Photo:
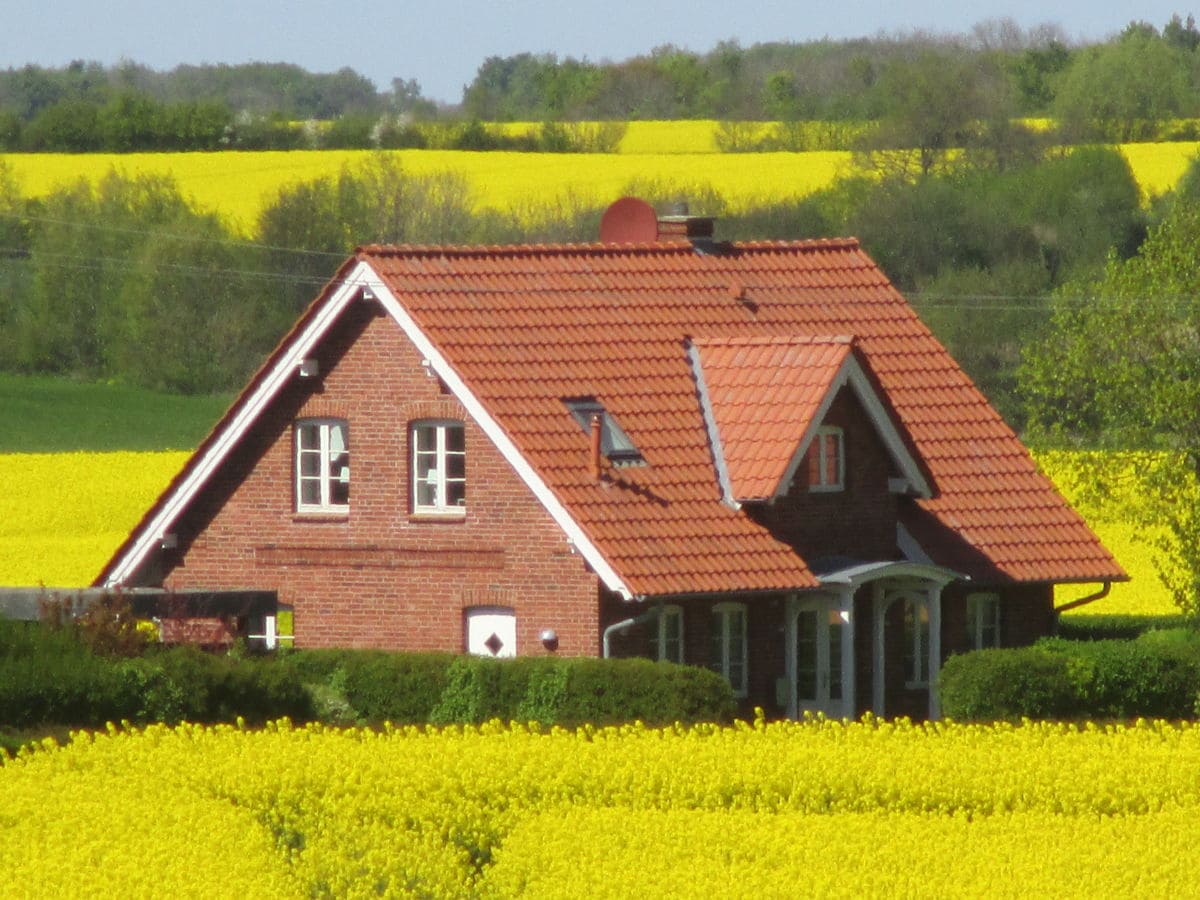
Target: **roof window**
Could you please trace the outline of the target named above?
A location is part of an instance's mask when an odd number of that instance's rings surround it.
[[[628,466],[645,465],[645,460],[632,441],[613,416],[606,411],[602,403],[593,397],[564,399],[564,403],[585,434],[590,433],[593,416],[599,416],[601,429],[601,452],[615,466]]]

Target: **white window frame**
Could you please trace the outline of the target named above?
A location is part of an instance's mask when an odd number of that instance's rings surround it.
[[[657,619],[656,647],[658,660],[682,664],[685,658],[684,641],[684,618],[682,606],[674,605],[664,605]],[[668,633],[668,621],[674,619],[677,624],[677,636],[673,639],[677,646],[672,649],[670,645],[671,639]]]
[[[737,602],[722,602],[714,605],[712,609],[713,646],[714,656],[710,660],[710,668],[724,676],[731,686],[735,697],[744,699],[748,694],[748,616],[746,604]],[[731,633],[735,614],[740,614],[741,634]],[[741,673],[740,682],[734,680],[731,674],[739,660]]]
[[[813,492],[838,492],[844,490],[845,478],[845,441],[843,428],[835,426],[821,426],[815,431],[809,453],[815,456],[817,463],[817,478],[813,480],[811,462],[808,471],[809,478],[808,491]],[[828,454],[831,452],[835,454],[836,470],[836,482],[828,482],[824,480],[828,469]]]
[[[341,503],[333,500],[333,486],[335,482],[348,485],[350,477],[349,456],[350,452],[349,425],[347,420],[339,418],[301,418],[294,423],[294,483],[296,510],[301,513],[345,514],[349,512],[349,502]],[[303,461],[307,455],[315,455],[318,460],[318,472],[314,475],[303,475]],[[317,447],[304,446],[302,436],[305,428],[317,428]],[[315,483],[319,485],[317,502],[306,502],[303,487],[308,483]],[[334,438],[335,430],[340,430],[342,447],[338,448]],[[338,459],[344,456],[344,463],[338,466]]]
[[[907,689],[925,688],[929,686],[931,616],[929,601],[925,598],[914,595],[904,595],[901,600],[902,604],[905,648],[905,682]],[[914,625],[910,627],[910,609]],[[920,615],[923,610],[925,618],[923,624]],[[913,668],[908,667],[911,658]],[[918,677],[912,678],[913,673]]]
[[[412,508],[415,515],[463,517],[466,511],[466,464],[465,423],[460,420],[438,419],[415,420],[409,426]],[[432,504],[422,504],[421,499],[418,458],[431,453],[435,457],[435,465],[425,480],[425,484],[433,483],[435,500]],[[463,459],[463,475],[460,479],[447,477],[447,460],[452,455],[460,455]],[[431,451],[419,450],[418,432],[431,429],[435,435],[435,448]],[[447,431],[457,429],[463,432],[463,450],[457,451],[447,449]],[[462,502],[451,505],[445,499],[448,495],[447,484],[458,483],[464,488]]]
[[[992,592],[970,593],[966,599],[968,636],[968,643],[973,650],[998,648],[1002,646],[1001,617],[1001,607],[999,594]],[[992,642],[985,642],[984,635],[989,625],[993,633]]]

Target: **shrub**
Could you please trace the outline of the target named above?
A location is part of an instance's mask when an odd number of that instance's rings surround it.
[[[359,721],[409,723],[478,723],[493,719],[541,722],[546,725],[610,724],[638,719],[653,724],[731,720],[735,706],[728,683],[716,674],[703,669],[638,659],[604,660],[588,658],[524,657],[507,661],[450,654],[389,653],[381,651],[298,651],[287,658],[286,666],[326,708],[333,709],[339,696],[349,708],[338,713]]]
[[[1174,632],[1152,632],[1135,641],[1094,640],[1088,641],[1045,640],[1029,648],[978,651],[950,658],[941,671],[940,686],[943,712],[954,719],[967,720],[1034,718],[1183,718],[1193,716],[1200,685],[1200,640],[1181,630]]]
[[[1070,660],[1064,655],[1053,655],[1037,647],[1024,648],[985,650],[956,655],[946,661],[939,676],[939,684],[942,710],[945,715],[961,721],[1031,718],[1068,718],[1076,713],[1079,695],[1071,680]]]
[[[1065,615],[1060,618],[1057,633],[1063,639],[1078,641],[1108,640],[1130,640],[1155,629],[1173,629],[1183,624],[1185,620],[1181,615]]]

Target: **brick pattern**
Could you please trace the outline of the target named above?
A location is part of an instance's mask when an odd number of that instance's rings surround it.
[[[467,508],[461,519],[410,515],[408,423],[423,418],[467,419],[462,408],[422,366],[420,358],[397,327],[371,303],[353,306],[319,350],[322,378],[293,380],[179,524],[179,548],[165,552],[159,570],[170,588],[228,588],[244,584],[277,591],[280,603],[294,607],[296,645],[463,651],[466,609],[475,606],[507,606],[516,610],[519,654],[545,653],[538,636],[545,627],[558,631],[560,655],[594,655],[599,651],[598,582],[551,519],[476,424],[467,420]],[[293,421],[300,416],[334,416],[348,420],[351,478],[349,515],[298,515],[294,510]]]

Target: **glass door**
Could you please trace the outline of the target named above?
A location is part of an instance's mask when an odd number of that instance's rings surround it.
[[[831,717],[841,717],[844,713],[843,641],[846,634],[846,614],[830,599],[813,598],[796,601],[794,627],[796,715],[800,716],[807,711],[824,714]]]

